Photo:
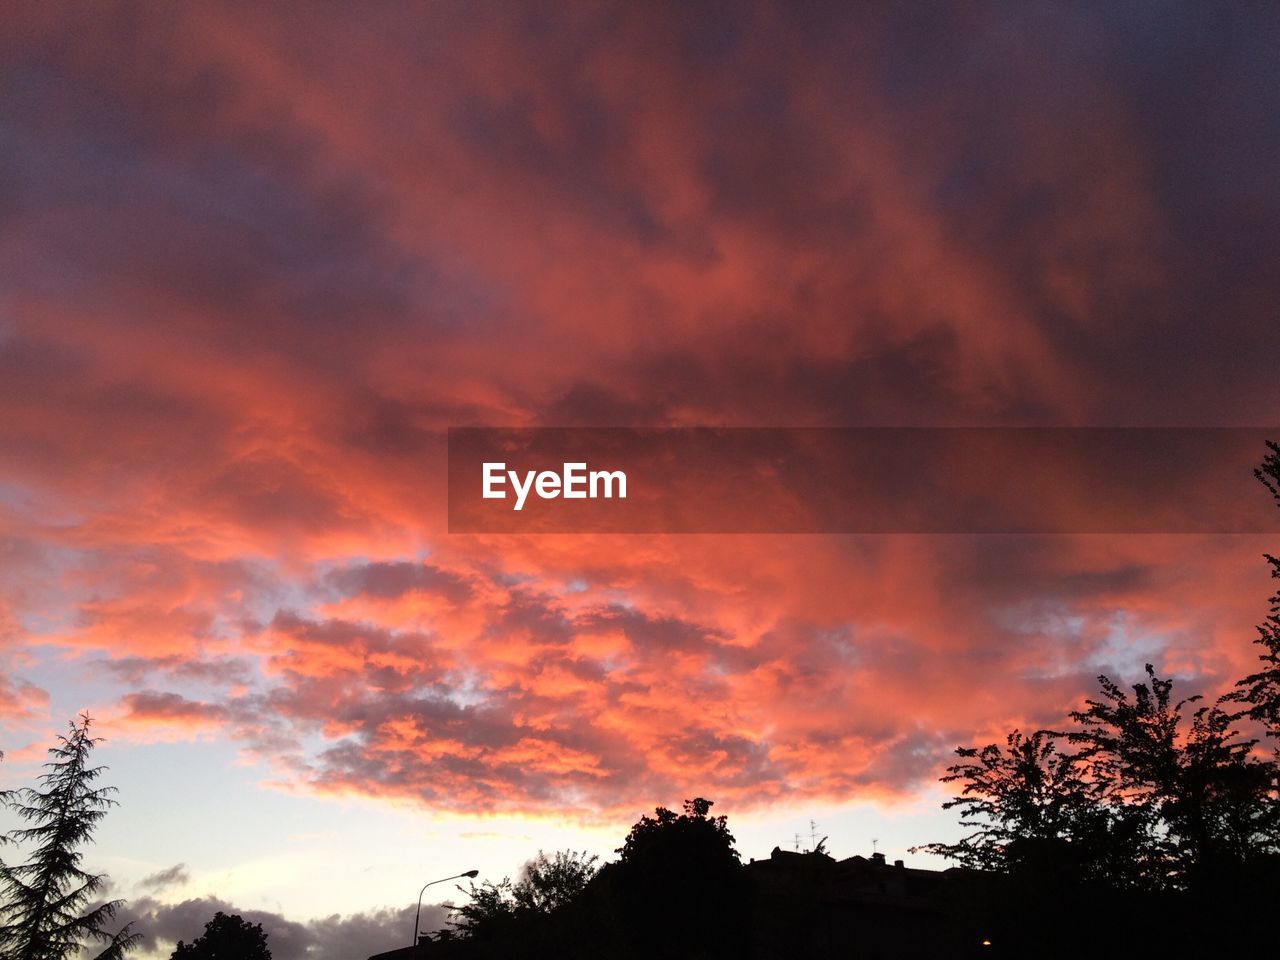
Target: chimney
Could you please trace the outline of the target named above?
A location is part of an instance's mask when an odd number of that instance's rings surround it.
[[[880,865],[885,865],[886,861],[885,854],[877,852],[872,854],[872,861]]]
[[[904,868],[904,860],[898,859],[894,861],[894,867],[900,869]]]

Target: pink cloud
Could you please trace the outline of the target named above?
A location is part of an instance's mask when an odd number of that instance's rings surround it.
[[[1086,12],[1042,8],[1002,22],[961,8],[919,25],[890,10],[814,23],[768,5],[713,24],[690,9],[576,11],[546,30],[525,18],[443,8],[426,24],[408,12],[315,10],[304,39],[279,13],[173,9],[170,21],[99,8],[24,10],[0,31],[10,155],[0,221],[0,518],[1,720],[21,724],[50,708],[34,669],[103,689],[119,732],[140,739],[226,734],[307,790],[376,794],[466,810],[626,810],[701,792],[745,807],[798,797],[907,796],[932,778],[948,748],[1017,724],[1051,723],[1090,689],[1097,671],[1131,671],[1147,654],[1211,691],[1245,670],[1268,582],[1252,538],[464,537],[445,533],[443,429],[462,424],[1255,424],[1280,421],[1274,395],[1275,206],[1267,171],[1224,156],[1271,155],[1262,133],[1276,103],[1243,37],[1234,67],[1209,70],[1214,45],[1171,33],[1181,59],[1151,48],[1145,32],[1097,27]],[[903,56],[903,30],[931,54]]]

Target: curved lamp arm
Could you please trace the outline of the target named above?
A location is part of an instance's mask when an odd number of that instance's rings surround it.
[[[455,879],[466,878],[474,878],[478,876],[478,870],[473,869],[457,875],[429,882],[423,886],[420,891],[415,919],[413,937],[410,946],[414,948],[418,947],[420,915],[422,898],[427,888],[433,885]]]

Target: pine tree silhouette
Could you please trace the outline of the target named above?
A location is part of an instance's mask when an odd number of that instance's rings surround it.
[[[11,830],[4,838],[7,843],[34,847],[27,863],[12,866],[0,860],[0,955],[10,960],[62,960],[77,955],[87,942],[105,944],[95,960],[120,960],[139,940],[127,927],[112,935],[105,930],[123,901],[116,900],[89,906],[103,887],[106,877],[89,873],[81,868],[82,855],[78,848],[91,841],[93,830],[115,801],[110,797],[115,788],[94,786],[106,767],[90,767],[88,758],[98,741],[89,736],[91,718],[83,713],[78,722],[71,721],[69,736],[60,736],[39,780],[40,789],[29,788],[0,792],[0,801],[31,826]]]

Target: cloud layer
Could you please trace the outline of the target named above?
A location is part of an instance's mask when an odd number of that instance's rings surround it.
[[[49,697],[31,678],[38,666],[83,689],[113,737],[230,737],[292,788],[404,798],[437,810],[609,814],[701,793],[748,807],[802,797],[910,796],[954,744],[1061,717],[1102,670],[1131,671],[1149,657],[1205,688],[1241,673],[1267,588],[1261,543],[1244,537],[462,537],[444,532],[444,429],[452,425],[1274,425],[1274,309],[1280,283],[1274,179],[1277,18],[1184,5],[867,10],[771,5],[604,5],[556,14],[508,7],[332,8],[242,10],[98,5],[18,10],[0,31],[0,164],[0,724],[44,728]]]
[[[144,957],[167,957],[179,941],[190,943],[203,934],[205,925],[219,912],[239,916],[247,923],[262,925],[273,960],[349,960],[395,949],[406,945],[414,925],[415,907],[380,910],[343,916],[338,915],[302,922],[291,920],[276,912],[239,908],[215,897],[203,897],[170,904],[144,897],[130,902],[117,913],[116,922],[134,924],[134,931],[141,934],[139,949]],[[422,907],[422,930],[432,931],[445,926],[448,916],[444,908],[433,904]]]

